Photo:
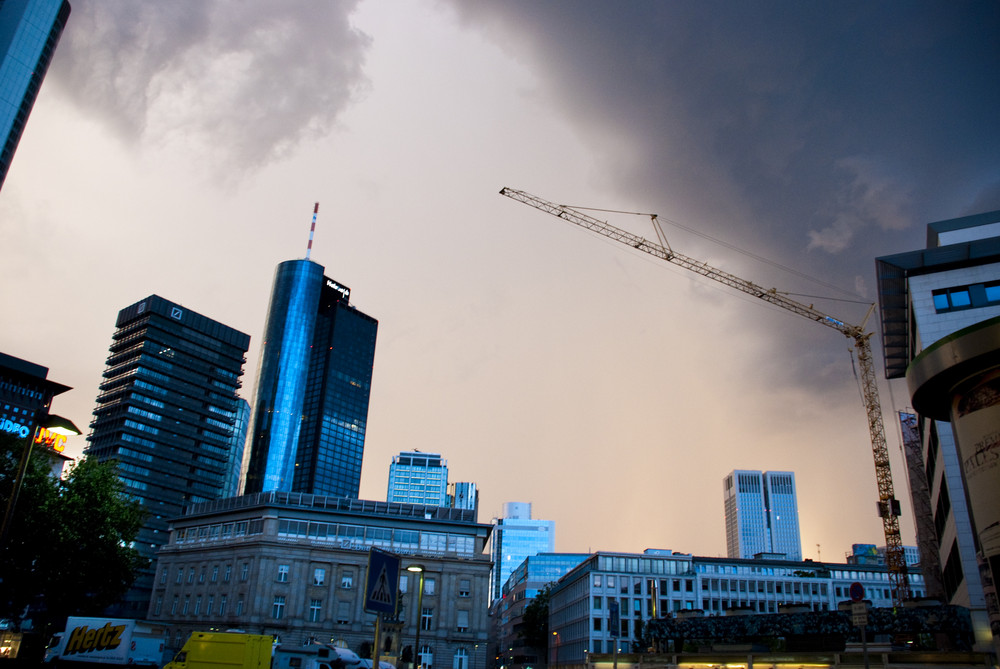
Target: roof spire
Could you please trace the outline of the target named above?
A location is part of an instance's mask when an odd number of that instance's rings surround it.
[[[314,208],[311,227],[309,237],[305,259],[309,261],[312,246],[318,211],[319,204],[320,203],[316,202]]]

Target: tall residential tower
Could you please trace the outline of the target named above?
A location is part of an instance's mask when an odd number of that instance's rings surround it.
[[[735,470],[724,478],[724,499],[727,547],[727,556],[731,558],[752,558],[758,554],[783,554],[785,559],[797,561],[802,559],[794,472],[766,472],[747,470]]]
[[[324,275],[324,267],[307,259],[286,261],[277,266],[264,332],[247,448],[244,460],[244,493],[276,490],[358,498],[378,321],[350,305],[350,289]]]
[[[182,515],[185,505],[221,498],[228,471],[239,401],[237,395],[250,338],[243,333],[153,294],[119,312],[85,453],[102,461],[114,460],[129,493],[143,502],[149,514],[135,542],[142,556],[154,560],[157,550],[168,541],[168,521]],[[146,614],[155,562],[136,582],[118,613],[132,617]]]

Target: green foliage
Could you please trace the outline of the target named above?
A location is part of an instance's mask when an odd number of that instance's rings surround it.
[[[26,616],[32,618],[36,628],[51,622],[59,623],[68,616],[98,614],[124,594],[145,562],[131,546],[142,524],[145,512],[141,504],[127,496],[114,464],[83,458],[71,467],[62,481],[50,476],[47,454],[40,449],[35,449],[26,472],[5,543],[0,549],[0,617],[20,620]],[[0,499],[6,507],[23,441],[16,439],[0,439]]]
[[[552,584],[545,586],[525,608],[522,618],[522,625],[519,635],[526,645],[533,648],[546,651],[545,657],[548,657],[547,652],[549,641],[549,603]]]

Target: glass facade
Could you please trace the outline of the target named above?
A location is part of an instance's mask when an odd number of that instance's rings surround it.
[[[0,188],[2,186],[17,146],[60,36],[70,13],[70,4],[65,0],[3,0],[0,4]]]
[[[528,518],[504,518],[498,520],[493,532],[492,543],[494,564],[491,587],[493,600],[501,596],[503,586],[516,568],[527,558],[542,553],[552,553],[554,549],[555,522],[548,520],[535,520]]]
[[[439,454],[414,451],[404,452],[394,457],[390,466],[387,498],[387,502],[447,506],[448,474],[447,462],[443,460]]]
[[[727,542],[727,556],[731,558],[749,558],[762,553],[784,554],[788,560],[800,560],[802,555],[797,508],[797,497],[793,472],[766,472],[747,470],[735,470],[724,479],[724,502]]]
[[[221,498],[231,463],[231,455],[239,410],[237,394],[250,336],[154,295],[120,311],[93,419],[86,454],[101,461],[114,460],[128,492],[151,511],[135,542],[142,556],[154,560],[157,550],[167,541],[169,519],[181,515],[185,505]],[[146,609],[151,587],[151,569],[140,576],[119,612],[131,616]]]
[[[277,269],[266,323],[250,434],[252,440],[246,456],[244,492],[250,493],[274,490],[349,497],[358,496],[377,329],[377,321],[349,305],[350,289],[324,276],[322,266],[307,260],[281,262]]]

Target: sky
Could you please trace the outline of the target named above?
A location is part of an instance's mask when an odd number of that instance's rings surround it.
[[[659,215],[672,248],[860,325],[876,296],[874,258],[924,247],[927,223],[1000,208],[1000,4],[993,2],[824,2],[415,0],[398,2],[72,0],[72,13],[0,194],[0,351],[49,367],[49,378],[74,388],[54,400],[52,410],[84,427],[90,422],[118,310],[154,293],[251,335],[242,393],[251,400],[274,266],[305,255],[314,202],[321,203],[311,258],[352,291],[351,303],[379,321],[360,497],[384,500],[391,456],[412,448],[444,455],[453,481],[474,481],[480,489],[480,522],[490,522],[508,501],[532,502],[533,518],[555,520],[557,552],[675,550],[711,557],[726,553],[722,479],[733,469],[795,471],[804,557],[841,563],[854,542],[884,545],[871,447],[850,341],[832,330],[580,229],[497,193],[506,185],[560,204]],[[879,358],[880,390],[905,545],[916,544],[894,412],[909,406],[905,383],[884,381]],[[591,212],[618,226],[655,240],[649,216]],[[82,435],[68,444],[75,456],[87,445]]]

